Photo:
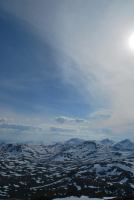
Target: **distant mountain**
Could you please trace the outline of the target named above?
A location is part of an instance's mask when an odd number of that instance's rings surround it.
[[[128,139],[126,139],[117,143],[113,146],[114,149],[123,151],[124,150],[130,150],[128,151],[134,150],[134,142],[132,142]]]
[[[73,138],[65,142],[65,144],[70,145],[79,145],[85,141],[82,139],[77,138]]]
[[[97,147],[96,143],[91,141],[83,141],[82,143],[82,140],[78,140],[74,139],[76,140],[72,139],[74,140],[68,140],[70,141],[65,142],[63,151],[62,151],[55,155],[55,161],[59,161],[70,160],[71,158],[75,160],[79,159],[83,159],[81,158],[86,157],[93,152],[96,151]],[[73,143],[71,142],[73,141]]]
[[[80,140],[80,139],[74,138],[62,143],[56,143],[51,145],[37,144],[24,144],[13,143],[8,144],[0,143],[0,199],[17,199],[22,200],[26,199],[35,200],[52,200],[56,198],[61,198],[71,196],[78,196],[99,197],[103,199],[102,197],[117,197],[114,199],[121,199],[125,200],[130,199],[134,199],[134,152],[133,143],[129,140],[124,140],[115,144],[111,140],[107,139],[100,142]]]
[[[12,144],[8,143],[10,144],[2,144],[1,147],[1,151],[8,153],[8,152],[11,153],[15,153],[22,152],[22,150],[24,145],[20,144]]]
[[[108,139],[104,139],[100,141],[101,144],[106,145],[110,145],[110,146],[114,144],[115,142],[112,140]]]

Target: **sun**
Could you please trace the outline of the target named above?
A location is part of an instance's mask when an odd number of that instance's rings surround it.
[[[128,41],[129,48],[134,51],[134,33],[130,35]]]

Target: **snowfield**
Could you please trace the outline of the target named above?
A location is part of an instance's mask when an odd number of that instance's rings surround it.
[[[54,200],[101,200],[103,199],[95,198],[90,198],[83,196],[79,198],[78,197],[74,197],[60,198]]]
[[[104,197],[103,199],[97,198],[90,198],[83,196],[79,197],[75,197],[71,196],[72,197],[61,198],[53,199],[56,200],[109,200],[114,198],[112,197]]]

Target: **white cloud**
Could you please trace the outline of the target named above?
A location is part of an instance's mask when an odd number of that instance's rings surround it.
[[[64,116],[60,116],[55,118],[56,122],[61,123],[59,124],[68,123],[83,123],[87,121],[85,119],[77,118],[73,118]]]
[[[89,117],[90,120],[103,120],[111,118],[112,114],[113,113],[109,110],[105,109],[100,109],[102,110],[97,110],[97,111],[90,114]]]

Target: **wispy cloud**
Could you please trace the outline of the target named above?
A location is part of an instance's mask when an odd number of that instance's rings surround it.
[[[51,127],[50,128],[50,132],[61,133],[62,134],[66,132],[66,133],[70,133],[71,131],[71,133],[75,131],[74,129],[66,128],[59,127],[53,126]]]
[[[68,117],[64,116],[60,116],[55,118],[56,122],[57,122],[61,124],[66,123],[82,123],[86,121],[85,119],[75,118]]]

